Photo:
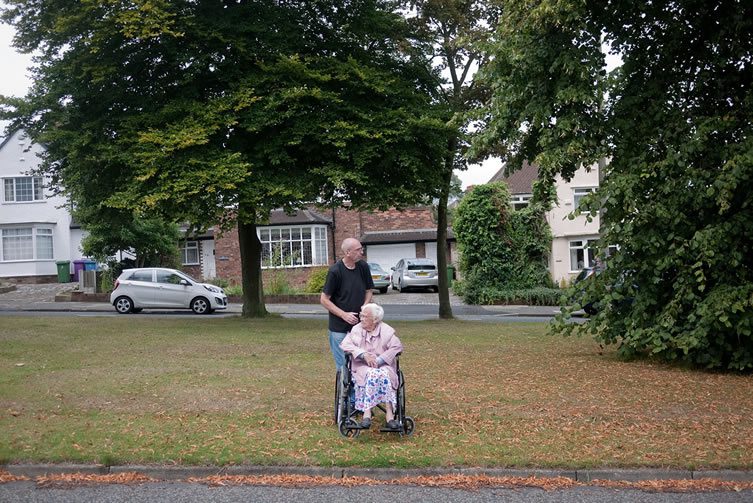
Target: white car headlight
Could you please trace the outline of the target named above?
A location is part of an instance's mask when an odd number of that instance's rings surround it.
[[[222,291],[220,288],[210,285],[204,285],[203,284],[204,288],[213,293],[222,293]]]

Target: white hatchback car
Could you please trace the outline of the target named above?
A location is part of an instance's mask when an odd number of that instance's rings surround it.
[[[110,299],[117,312],[123,314],[140,312],[143,308],[155,308],[170,309],[179,308],[190,309],[197,314],[208,314],[218,309],[227,309],[228,304],[227,297],[222,289],[214,285],[201,283],[182,272],[173,269],[163,268],[140,268],[124,270],[116,281]]]

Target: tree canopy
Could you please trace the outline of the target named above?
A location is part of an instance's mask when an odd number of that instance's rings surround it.
[[[496,21],[498,8],[491,0],[407,0],[406,3],[410,27],[441,78],[436,80],[436,86],[438,102],[446,113],[447,126],[453,131],[446,143],[443,163],[437,166],[437,173],[440,179],[437,207],[437,250],[447,250],[448,201],[452,191],[452,177],[455,170],[465,170],[467,166],[466,153],[468,148],[469,128],[469,111],[478,107],[483,90],[474,80],[475,71],[486,62],[486,58],[478,42],[485,41]],[[439,275],[439,318],[452,318],[452,311],[449,298],[449,284],[445,275]],[[437,257],[439,270],[445,270],[447,263],[446,253],[438,253]]]
[[[260,269],[260,250],[255,228],[275,208],[294,208],[311,201],[334,206],[348,199],[354,207],[385,207],[417,202],[437,187],[435,166],[441,162],[448,129],[432,107],[433,78],[425,58],[410,44],[406,22],[389,0],[314,1],[229,1],[207,2],[152,0],[86,2],[11,0],[1,15],[18,30],[14,45],[26,51],[42,51],[35,61],[33,88],[25,99],[4,99],[5,113],[47,147],[46,170],[76,205],[95,209],[87,213],[95,220],[113,208],[189,222],[199,229],[221,222],[227,227],[238,224],[243,265],[244,315],[263,314]]]
[[[606,271],[589,282],[588,294],[600,300],[603,310],[586,325],[560,324],[562,332],[587,332],[608,343],[618,343],[622,355],[646,354],[712,368],[753,369],[753,198],[750,189],[753,176],[753,5],[739,0],[666,2],[616,0],[608,2],[541,0],[507,6],[491,48],[495,60],[484,76],[495,90],[486,109],[484,138],[476,145],[480,150],[502,146],[513,164],[528,159],[540,165],[543,178],[550,181],[558,172],[568,179],[576,168],[607,157],[602,186],[590,199],[588,210],[601,212],[601,250],[612,244],[620,249],[607,260]],[[621,57],[623,64],[608,75],[602,45]]]

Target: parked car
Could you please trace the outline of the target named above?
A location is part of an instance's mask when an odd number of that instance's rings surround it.
[[[222,310],[228,307],[227,297],[222,289],[214,285],[201,283],[182,272],[173,269],[163,268],[140,268],[124,270],[116,281],[110,299],[117,312],[123,314],[140,312],[145,308],[190,309],[197,314],[209,314],[215,310]]]
[[[375,287],[379,292],[383,294],[387,293],[388,288],[390,283],[390,274],[382,268],[382,266],[376,263],[369,262],[368,264],[371,271],[371,276]]]
[[[594,268],[586,267],[580,271],[580,272],[575,278],[573,282],[574,285],[581,290],[581,295],[584,296],[585,294],[584,290],[585,286],[583,282],[595,275],[599,274],[602,270],[599,268]],[[595,301],[588,301],[584,299],[582,307],[583,311],[590,316],[597,314],[599,307]]]
[[[398,261],[395,267],[391,268],[393,272],[391,280],[392,289],[402,292],[412,288],[429,288],[438,293],[438,273],[437,268],[432,260],[424,258],[405,258]]]

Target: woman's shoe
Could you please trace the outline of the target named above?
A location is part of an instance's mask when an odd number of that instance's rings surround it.
[[[391,430],[399,430],[400,428],[398,421],[393,419],[394,420],[391,420],[386,423],[386,427]]]
[[[360,426],[361,429],[369,429],[371,425],[371,419],[370,417],[366,417],[361,421]]]

